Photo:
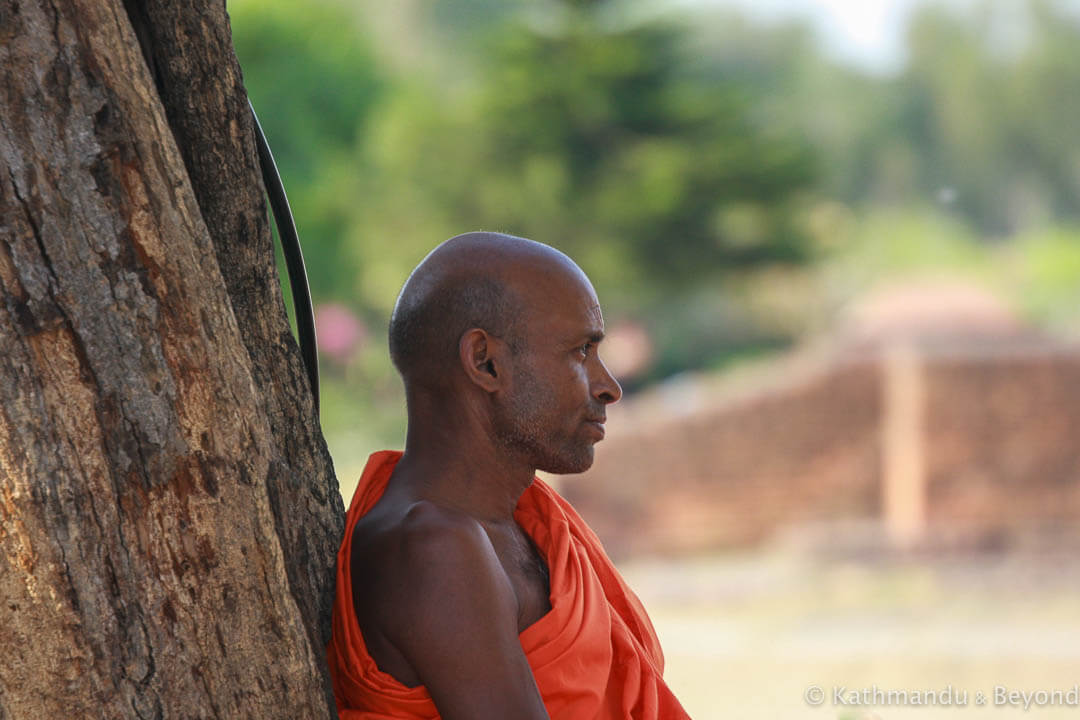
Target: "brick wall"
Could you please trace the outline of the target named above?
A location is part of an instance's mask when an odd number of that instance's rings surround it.
[[[927,367],[925,425],[927,513],[928,529],[939,536],[973,540],[982,543],[1016,543],[1031,537],[1066,540],[1075,535],[1074,527],[1080,524],[1080,354],[1048,348],[1034,348],[983,354],[955,353],[932,357]]]
[[[682,395],[688,402],[634,399],[622,417],[612,408],[608,439],[598,446],[595,466],[585,474],[563,479],[561,490],[596,530],[613,556],[699,551],[759,544],[779,531],[801,526],[861,523],[879,527],[886,536],[895,525],[906,533],[892,540],[919,543],[983,544],[1016,542],[1034,534],[1071,536],[1080,518],[1080,353],[1065,348],[1005,342],[962,346],[929,346],[913,348],[915,387],[896,386],[887,351],[863,351],[805,363],[780,365],[766,382],[751,391],[739,388]],[[918,423],[908,433],[895,429],[906,422]],[[898,397],[908,409],[897,415]],[[906,506],[888,498],[908,497]]]

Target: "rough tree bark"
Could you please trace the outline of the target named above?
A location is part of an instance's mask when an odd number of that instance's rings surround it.
[[[333,562],[344,521],[341,502],[298,352],[290,334],[275,271],[251,125],[223,3],[152,0],[0,0],[0,554],[0,718],[327,717],[333,712],[322,652],[328,635]]]

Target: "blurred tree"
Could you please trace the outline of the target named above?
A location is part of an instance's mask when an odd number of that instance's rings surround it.
[[[814,160],[807,143],[794,133],[771,133],[755,122],[753,86],[734,78],[705,80],[688,72],[680,44],[686,31],[669,21],[626,22],[607,3],[555,4],[542,23],[522,16],[502,27],[490,39],[480,86],[463,102],[420,110],[416,98],[403,101],[385,120],[394,136],[381,155],[387,172],[423,193],[422,205],[439,208],[438,215],[457,228],[497,228],[552,242],[579,258],[601,285],[632,284],[634,294],[707,281],[729,270],[767,262],[805,260],[807,247],[789,212],[793,198],[814,182]]]
[[[1025,0],[1021,3],[983,0],[964,13],[927,4],[915,14],[908,31],[909,65],[898,78],[881,80],[860,98],[852,91],[839,104],[859,109],[866,121],[850,141],[859,157],[846,183],[847,199],[861,205],[938,205],[940,209],[964,215],[985,237],[1003,238],[1061,219],[1076,219],[1080,214],[1080,137],[1075,132],[1075,119],[1080,111],[1080,56],[1074,51],[1080,41],[1080,21],[1066,11],[1066,5],[1045,0]]]
[[[349,216],[357,209],[357,200],[342,191],[351,186],[349,178],[364,171],[363,139],[366,122],[379,98],[384,83],[357,18],[342,5],[330,1],[300,4],[278,0],[245,0],[230,3],[236,52],[242,66],[246,85],[279,165],[301,234],[307,266],[316,300],[330,297],[347,298],[352,291],[359,260],[347,245],[345,229]]]

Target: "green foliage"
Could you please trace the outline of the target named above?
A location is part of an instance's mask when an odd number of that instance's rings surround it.
[[[440,238],[468,229],[495,229],[541,239],[570,252],[589,272],[610,309],[635,316],[656,296],[686,292],[735,270],[776,262],[803,262],[810,256],[808,238],[796,219],[800,193],[813,185],[815,161],[807,143],[791,129],[765,127],[754,118],[756,84],[742,77],[723,81],[690,72],[680,43],[687,30],[664,20],[615,24],[595,7],[561,7],[543,26],[519,18],[501,25],[478,52],[484,63],[474,86],[434,88],[421,82],[402,82],[371,126],[378,187],[364,186],[372,209],[353,227],[353,243],[379,251],[371,239],[391,234],[398,249],[397,279]],[[373,278],[364,286],[377,289],[383,302],[393,296]],[[378,268],[389,270],[390,258],[372,259]]]
[[[814,161],[807,145],[792,133],[770,136],[754,123],[752,88],[732,82],[713,82],[688,74],[679,43],[686,33],[678,24],[656,21],[609,29],[592,8],[577,8],[564,14],[559,25],[542,32],[524,24],[507,27],[492,46],[493,68],[472,122],[483,130],[482,163],[474,163],[466,193],[485,183],[492,190],[474,198],[470,213],[489,226],[510,228],[532,237],[549,238],[592,267],[602,286],[615,286],[631,280],[665,288],[717,279],[723,270],[774,261],[806,260],[805,244],[787,213],[794,194],[812,183]],[[616,254],[624,258],[612,268],[605,266]]]
[[[849,277],[863,276],[880,278],[890,274],[908,275],[926,271],[951,272],[973,271],[986,257],[976,237],[962,222],[941,215],[930,209],[905,208],[881,210],[867,214],[861,221],[850,246],[843,252],[838,254],[837,260],[850,264],[843,274]]]
[[[853,110],[862,121],[855,137],[838,141],[855,152],[843,152],[851,162],[837,186],[845,199],[857,205],[924,205],[943,199],[948,210],[961,213],[983,236],[1002,238],[1061,219],[1080,218],[1080,136],[1075,131],[1075,119],[1080,111],[1080,56],[1074,51],[1080,41],[1080,20],[1067,12],[1067,4],[1038,0],[1010,3],[982,0],[964,14],[927,4],[917,13],[908,31],[909,65],[899,77],[875,83],[856,96],[834,86],[834,100]]]
[[[316,297],[342,297],[350,294],[356,263],[345,243],[344,229],[353,210],[353,202],[340,192],[362,163],[365,123],[380,95],[382,82],[358,22],[341,6],[327,2],[304,4],[248,0],[230,4],[234,44],[244,72],[244,81],[279,165],[301,235],[310,279]]]
[[[1059,227],[1033,233],[1019,238],[1015,246],[1006,249],[1002,254],[1004,269],[1017,287],[1020,305],[1028,314],[1064,334],[1080,338],[1080,228]]]

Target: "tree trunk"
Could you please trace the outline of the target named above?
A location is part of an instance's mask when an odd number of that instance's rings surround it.
[[[344,523],[341,502],[297,348],[290,334],[275,271],[250,118],[223,4],[144,0],[0,0],[0,407],[0,649],[0,718],[328,717],[334,712],[324,663],[335,556]]]

